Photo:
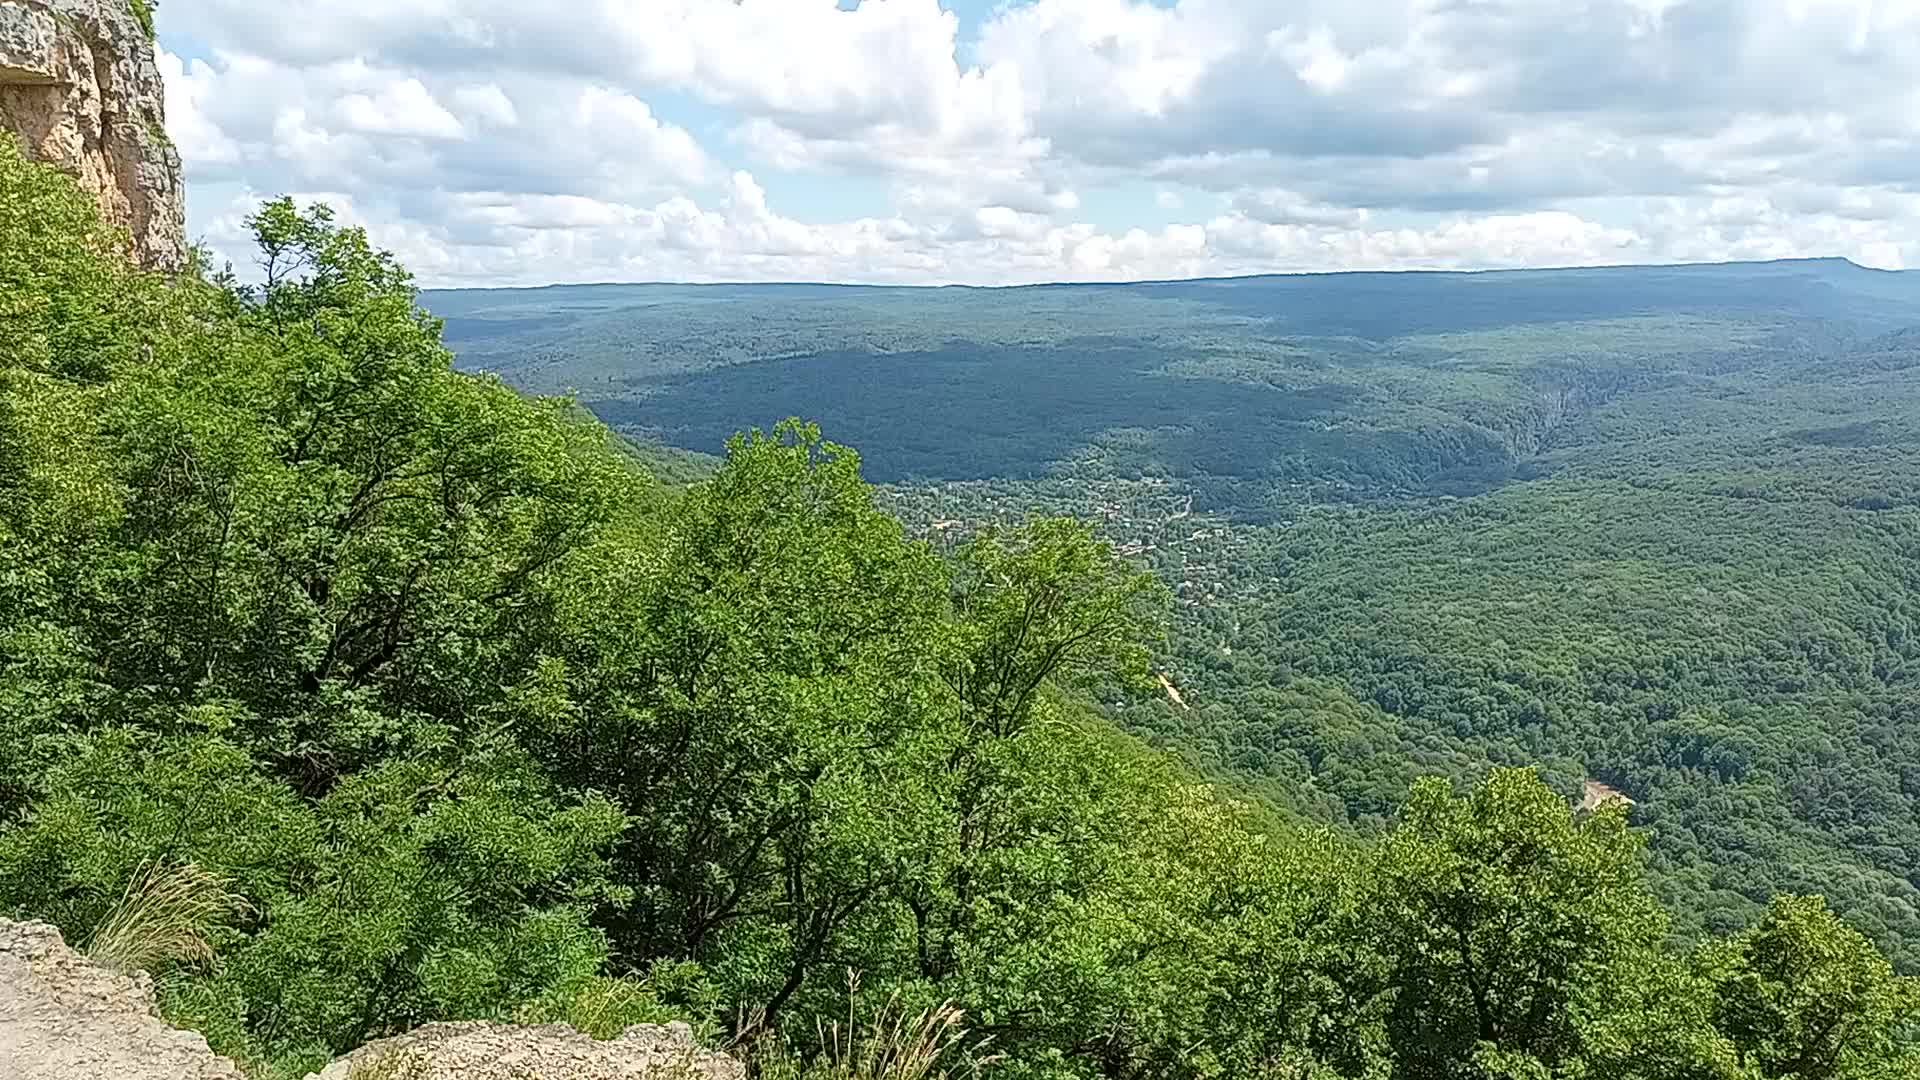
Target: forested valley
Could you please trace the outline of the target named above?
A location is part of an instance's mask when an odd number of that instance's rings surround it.
[[[1531,766],[1572,802],[1622,794],[1649,840],[1653,879],[1683,941],[1749,926],[1777,890],[1822,894],[1909,972],[1920,968],[1920,641],[1920,274],[1870,271],[1838,259],[1770,263],[1453,274],[1351,274],[1006,290],[644,286],[431,294],[464,361],[536,389],[570,389],[615,428],[652,443],[666,471],[691,476],[733,427],[803,414],[859,449],[888,509],[941,543],[1041,512],[1081,518],[1175,591],[1170,637],[1155,659],[1171,693],[1102,703],[1121,725],[1287,818],[1370,836],[1388,827],[1416,777],[1440,774],[1467,785],[1495,766]]]
[[[1525,323],[1495,321],[1514,299],[1456,279],[1361,282],[1346,306],[1304,295],[1286,326],[1257,284],[986,294],[767,289],[418,295],[406,270],[324,209],[275,200],[256,213],[257,277],[200,266],[170,279],[133,270],[74,183],[0,143],[0,915],[50,920],[99,962],[153,974],[164,1012],[261,1077],[297,1077],[357,1044],[438,1018],[564,1020],[605,1038],[633,1021],[681,1019],[768,1078],[1527,1078],[1893,1080],[1920,1072],[1914,736],[1915,477],[1905,285],[1833,265],[1655,272],[1623,293],[1605,272],[1550,279]],[[913,1059],[850,1051],[834,1021],[919,1048]],[[1419,310],[1395,290],[1442,289]]]

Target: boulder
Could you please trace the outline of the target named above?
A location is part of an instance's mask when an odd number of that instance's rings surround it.
[[[100,968],[65,945],[57,928],[43,923],[0,922],[0,1077],[21,1080],[246,1080],[235,1063],[212,1052],[202,1035],[169,1027],[157,1015],[150,978],[143,973],[127,976]]]
[[[433,1023],[399,1036],[373,1042],[340,1059],[306,1080],[744,1080],[745,1068],[729,1055],[701,1049],[686,1024],[629,1026],[616,1040],[598,1041],[566,1024],[528,1026],[479,1022]]]

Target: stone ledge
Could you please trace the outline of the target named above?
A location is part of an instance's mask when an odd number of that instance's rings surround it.
[[[10,0],[0,0],[0,85],[59,85],[61,81],[56,46],[61,28],[50,12]]]

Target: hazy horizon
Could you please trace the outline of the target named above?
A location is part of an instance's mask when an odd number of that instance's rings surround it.
[[[998,285],[979,285],[960,282],[938,282],[898,284],[824,280],[599,280],[555,281],[537,284],[490,286],[421,286],[421,292],[439,293],[498,291],[533,291],[568,288],[669,287],[702,288],[759,287],[778,288],[962,290],[992,291],[997,290],[1197,284],[1283,278],[1310,278],[1375,275],[1459,275],[1548,274],[1566,272],[1696,269],[1835,263],[1870,273],[1920,276],[1920,270],[1892,270],[1865,266],[1838,255],[1834,256],[1802,256],[1774,259],[1470,268],[1399,267],[1384,269],[1350,269],[1271,272],[1175,278],[1040,281]]]

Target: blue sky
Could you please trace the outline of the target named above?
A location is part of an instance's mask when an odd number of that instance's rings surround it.
[[[166,0],[158,16],[172,132],[189,167],[190,227],[218,252],[245,261],[244,214],[264,196],[285,192],[327,201],[437,285],[592,280],[829,280],[921,283],[1131,279],[1290,270],[1528,266],[1842,255],[1878,267],[1920,266],[1920,0],[1019,0],[583,0],[542,6],[518,0]]]

